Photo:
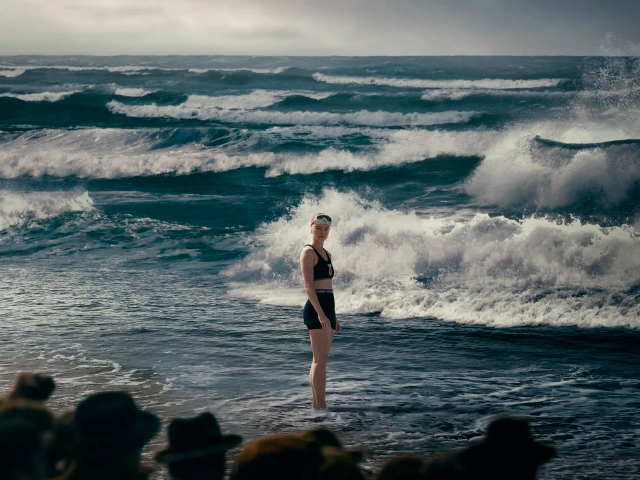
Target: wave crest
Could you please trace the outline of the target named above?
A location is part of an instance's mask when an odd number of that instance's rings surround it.
[[[206,166],[213,156],[204,146],[192,144],[156,150],[152,149],[154,136],[159,131],[141,132],[133,130],[107,129],[88,129],[75,131],[47,130],[26,132],[5,143],[4,148],[0,149],[0,177],[5,178],[14,178],[24,176],[40,177],[46,175],[59,177],[74,176],[89,178],[119,178],[168,173],[187,174]]]
[[[534,88],[555,87],[561,84],[565,80],[561,79],[511,80],[507,79],[488,79],[466,80],[462,79],[452,80],[405,79],[399,78],[373,77],[344,76],[328,75],[320,73],[316,73],[312,75],[316,81],[334,84],[351,84],[366,85],[389,86],[403,88],[440,88],[449,89],[456,88],[473,89],[477,88],[492,89],[519,89]]]
[[[25,73],[26,69],[17,68],[3,67],[7,69],[1,69],[0,72],[0,77],[5,77],[10,78],[17,77]]]
[[[56,102],[66,98],[71,95],[82,92],[79,90],[73,90],[75,91],[53,92],[44,92],[25,94],[6,93],[0,94],[0,97],[4,97],[15,98],[27,102]]]
[[[338,313],[379,313],[388,318],[424,317],[434,316],[446,320],[495,326],[516,326],[533,324],[626,327],[640,328],[640,305],[634,293],[640,284],[640,232],[629,226],[605,228],[576,221],[565,225],[543,218],[529,218],[519,221],[479,214],[470,217],[426,218],[413,213],[385,209],[377,202],[367,201],[354,194],[329,190],[319,197],[307,197],[285,217],[264,225],[256,231],[253,243],[258,247],[226,272],[232,293],[276,304],[301,305],[304,300],[298,262],[300,248],[309,240],[308,219],[316,211],[330,212],[335,221],[327,245],[335,261],[337,274],[335,281]]]
[[[86,212],[93,210],[93,201],[86,191],[82,193],[38,192],[29,193],[0,190],[0,231],[13,227],[18,227],[34,221],[41,221],[71,212]]]
[[[242,153],[225,152],[219,148],[210,149],[197,142],[160,148],[162,135],[160,130],[141,131],[113,129],[90,129],[73,131],[45,130],[24,133],[6,141],[0,152],[0,178],[49,175],[58,177],[73,176],[89,178],[115,178],[165,174],[188,174],[196,172],[219,172],[248,167],[268,167],[265,176],[270,177],[286,174],[311,174],[330,170],[363,171],[421,161],[443,154],[469,156],[481,154],[494,139],[489,132],[451,132],[436,130],[376,130],[339,127],[312,127],[305,130],[310,136],[367,134],[382,142],[364,151],[356,152],[329,147],[312,154],[278,154],[270,152]],[[279,136],[286,140],[301,131],[301,127],[275,127],[266,132],[270,136]],[[237,141],[231,143],[231,148],[239,148]],[[249,143],[256,141],[250,138]]]
[[[357,112],[343,113],[304,111],[283,112],[279,111],[245,110],[229,110],[200,103],[200,99],[191,97],[185,102],[176,106],[162,106],[154,104],[146,105],[127,105],[113,100],[106,105],[113,114],[121,114],[131,117],[151,118],[158,117],[166,117],[180,119],[214,120],[227,123],[297,124],[314,125],[334,125],[345,124],[380,126],[432,125],[452,123],[465,123],[480,114],[478,112],[462,111],[450,111],[434,113],[403,113],[361,110]]]
[[[132,97],[142,97],[156,92],[159,90],[152,90],[141,88],[117,88],[114,93],[119,96]]]
[[[562,208],[586,202],[604,207],[611,208],[634,199],[640,191],[640,146],[636,143],[589,148],[583,146],[576,148],[557,146],[549,147],[530,135],[504,138],[486,152],[485,158],[466,184],[466,191],[477,198],[480,203],[510,208],[524,206],[549,209]]]

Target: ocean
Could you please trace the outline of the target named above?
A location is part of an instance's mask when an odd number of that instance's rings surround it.
[[[508,412],[528,418],[535,437],[558,447],[558,457],[540,470],[542,479],[636,478],[640,476],[640,101],[640,59],[622,57],[27,57],[0,57],[0,311],[3,324],[0,353],[0,387],[8,388],[19,371],[48,372],[58,381],[53,407],[69,407],[89,393],[110,389],[130,390],[141,405],[168,419],[211,410],[225,430],[251,437],[324,425],[335,430],[348,445],[361,445],[371,452],[365,466],[373,469],[394,452],[414,452],[428,457],[482,434],[493,415]],[[326,247],[334,258],[336,308],[344,331],[336,336],[329,362],[327,412],[313,412],[307,378],[312,355],[301,313],[305,298],[298,262],[300,250],[309,240],[309,220],[319,210],[335,219]]]

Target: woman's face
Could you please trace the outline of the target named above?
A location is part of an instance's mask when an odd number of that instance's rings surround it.
[[[330,230],[330,225],[317,225],[313,224],[311,230],[313,237],[313,239],[319,241],[324,242],[327,238],[329,234]]]

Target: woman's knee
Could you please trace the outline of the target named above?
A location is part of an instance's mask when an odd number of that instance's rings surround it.
[[[328,352],[326,354],[322,353],[318,353],[320,354],[314,352],[313,357],[313,363],[318,364],[327,364],[329,355]]]

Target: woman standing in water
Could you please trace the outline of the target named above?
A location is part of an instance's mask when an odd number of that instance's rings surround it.
[[[337,320],[335,313],[335,306],[332,287],[332,280],[334,272],[330,254],[324,248],[324,244],[329,234],[332,221],[328,214],[318,213],[313,216],[311,223],[312,242],[304,247],[301,253],[300,260],[305,289],[308,299],[304,308],[304,322],[309,330],[313,359],[309,376],[309,380],[313,397],[313,405],[315,409],[326,409],[325,393],[326,389],[326,371],[328,358],[332,343],[334,334],[340,332],[340,324]]]

